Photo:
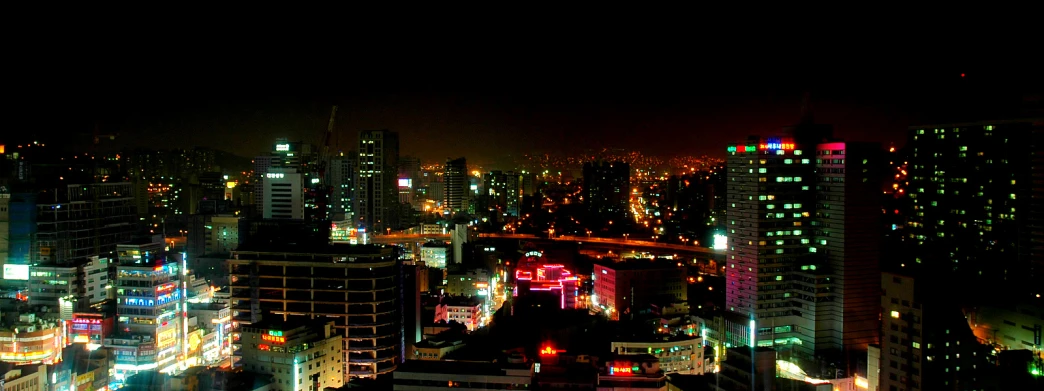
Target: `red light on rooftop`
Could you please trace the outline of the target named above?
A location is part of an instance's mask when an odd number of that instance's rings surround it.
[[[964,73],[962,73],[959,75],[963,78],[967,75]]]

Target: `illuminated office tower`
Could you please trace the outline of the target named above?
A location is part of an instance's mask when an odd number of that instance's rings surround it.
[[[756,138],[728,146],[727,191],[726,308],[753,321],[757,346],[777,348],[784,359],[807,365],[822,358],[831,360],[843,357],[864,357],[868,345],[876,341],[878,248],[877,219],[880,213],[875,196],[880,190],[879,147],[873,144],[832,141],[830,126],[803,124],[786,130],[783,137]],[[746,333],[735,333],[734,345],[748,344]]]
[[[444,207],[452,213],[455,213],[468,210],[468,203],[470,199],[469,191],[468,172],[467,163],[465,158],[460,158],[447,160],[445,167],[444,179],[445,183]]]
[[[265,174],[263,180],[264,196],[262,217],[266,219],[294,219],[299,220],[304,218],[304,212],[302,180],[302,175],[293,169],[279,168],[273,168]]]

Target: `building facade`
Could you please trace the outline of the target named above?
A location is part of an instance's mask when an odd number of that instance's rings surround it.
[[[294,251],[287,249],[266,252],[261,249],[237,250],[229,261],[232,318],[235,323],[248,325],[262,320],[262,310],[270,314],[264,316],[291,321],[297,318],[333,318],[335,329],[344,334],[343,360],[344,372],[348,378],[371,378],[394,371],[399,360],[405,354],[400,327],[401,302],[400,297],[400,262],[397,247],[334,244],[328,247]]]
[[[273,168],[263,177],[263,219],[293,219],[297,220],[304,219],[304,198],[302,174],[293,169]]]
[[[239,343],[241,347],[243,368],[248,371],[267,375],[273,377],[273,389],[289,391],[306,390],[321,390],[343,386],[346,378],[344,374],[342,336],[338,334],[331,322],[308,325],[298,325],[279,322],[262,322],[255,324],[242,326]]]
[[[447,160],[443,177],[445,185],[443,205],[450,214],[468,210],[468,205],[470,200],[469,181],[469,174],[466,159],[462,157],[460,158]]]

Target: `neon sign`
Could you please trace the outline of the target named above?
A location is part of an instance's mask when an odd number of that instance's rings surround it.
[[[759,144],[758,149],[761,150],[794,150],[796,145],[792,142],[785,142],[778,138],[769,138],[766,143]]]
[[[632,367],[609,367],[608,369],[609,375],[629,375],[640,372],[640,369],[637,365]]]
[[[290,144],[277,144],[276,147],[276,151],[289,151],[290,149]]]
[[[285,337],[269,335],[265,334],[266,335],[262,335],[262,340],[278,344],[285,344]]]
[[[75,318],[71,321],[74,323],[93,324],[99,324],[101,323],[101,319],[91,319],[79,318]]]
[[[559,352],[557,350],[549,346],[547,346],[540,350],[540,355],[545,355],[543,356],[551,355],[555,355]]]
[[[753,145],[750,145],[746,146],[728,146],[727,148],[727,152],[753,152],[757,150],[757,147]]]

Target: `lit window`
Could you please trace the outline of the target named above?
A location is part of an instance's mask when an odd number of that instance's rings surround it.
[[[891,317],[897,319],[900,317],[900,313],[897,311],[891,311],[890,314]]]

